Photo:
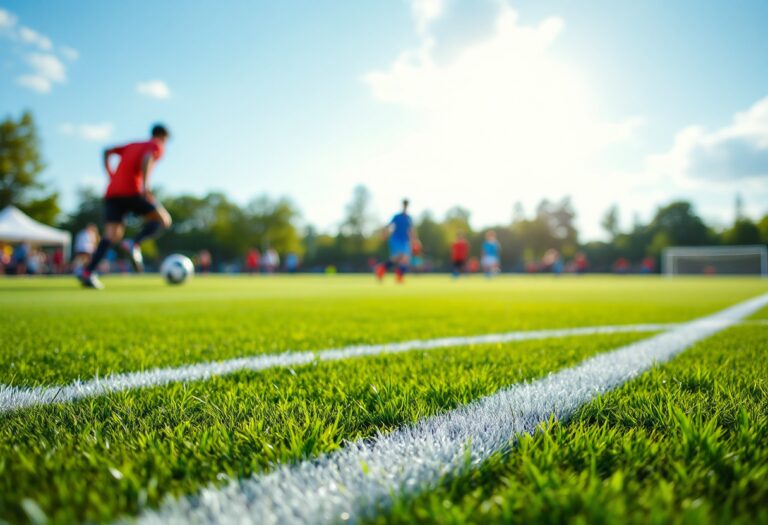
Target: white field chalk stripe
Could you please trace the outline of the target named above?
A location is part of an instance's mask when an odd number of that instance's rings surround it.
[[[119,391],[160,386],[176,382],[198,381],[243,371],[258,371],[272,368],[303,365],[316,361],[331,361],[357,357],[478,344],[489,344],[564,337],[668,330],[673,324],[640,324],[634,325],[600,326],[547,330],[524,331],[461,337],[450,337],[428,340],[416,340],[394,343],[355,346],[315,351],[289,352],[186,365],[178,367],[159,368],[135,372],[117,374],[85,381],[78,380],[67,385],[44,387],[15,387],[0,385],[0,413],[38,405],[68,402]]]
[[[147,511],[135,520],[141,525],[202,524],[316,524],[358,520],[374,513],[378,506],[386,506],[397,494],[413,494],[434,488],[446,474],[455,474],[481,463],[494,453],[508,449],[517,433],[531,433],[552,415],[559,419],[567,418],[580,406],[645,371],[655,363],[668,360],[693,344],[732,325],[768,303],[767,294],[701,319],[683,324],[670,331],[586,360],[576,366],[531,383],[519,384],[445,414],[425,419],[412,426],[366,441],[357,441],[336,452],[294,465],[284,465],[269,473],[230,483],[222,488],[210,487],[193,496],[167,501],[157,510]]]

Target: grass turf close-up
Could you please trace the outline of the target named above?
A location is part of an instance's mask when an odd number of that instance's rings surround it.
[[[465,476],[449,480],[439,489],[412,499],[400,499],[391,510],[372,521],[379,523],[564,523],[767,523],[768,515],[768,444],[765,438],[768,433],[768,326],[745,326],[733,328],[699,344],[670,363],[656,368],[621,388],[585,406],[568,422],[551,422],[532,436],[522,436],[512,454],[495,456],[482,467]]]
[[[0,520],[11,522],[108,522],[158,506],[163,498],[187,496],[287,464],[299,464],[343,448],[356,439],[372,439],[464,405],[516,383],[531,381],[655,333],[649,329],[636,333],[595,334],[498,344],[475,344],[248,371],[208,379],[113,392],[74,401],[14,409],[0,413]],[[199,278],[181,287],[166,287],[157,277],[107,278],[104,292],[81,291],[65,279],[0,281],[0,328],[3,334],[1,385],[20,387],[53,386],[113,374],[280,352],[516,331],[648,323],[684,323],[768,292],[768,283],[757,279],[555,278],[508,277],[451,281],[442,276],[418,276],[403,286],[378,285],[367,277]],[[471,471],[445,477],[444,483],[425,493],[401,494],[372,520],[380,522],[597,522],[766,521],[758,503],[766,488],[766,453],[759,436],[766,429],[765,350],[768,345],[765,308],[743,324],[700,342],[677,358],[586,404],[568,421],[556,421]]]

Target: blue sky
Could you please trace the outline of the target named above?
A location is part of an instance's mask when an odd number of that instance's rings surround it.
[[[572,195],[585,238],[600,237],[599,217],[613,202],[620,205],[625,228],[636,214],[646,220],[657,206],[674,198],[690,198],[708,220],[724,225],[732,221],[735,193],[742,192],[748,213],[757,216],[768,212],[768,57],[768,3],[682,0],[674,2],[441,0],[240,2],[0,1],[0,116],[31,108],[39,122],[48,166],[44,178],[61,192],[65,207],[73,207],[79,186],[104,187],[99,154],[104,145],[143,138],[152,122],[165,121],[175,134],[153,181],[173,193],[223,190],[242,202],[264,193],[291,196],[307,220],[327,229],[338,223],[355,183],[370,187],[379,218],[387,218],[403,195],[411,196],[416,214],[428,208],[439,214],[457,203],[471,209],[474,226],[508,222],[518,200],[530,214],[540,199]]]

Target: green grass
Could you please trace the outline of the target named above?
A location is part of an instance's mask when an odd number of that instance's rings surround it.
[[[714,279],[600,278],[504,277],[489,282],[481,277],[454,283],[444,276],[425,276],[411,279],[406,286],[379,285],[369,276],[245,278],[199,278],[182,287],[168,287],[156,275],[142,278],[106,278],[107,291],[80,290],[72,279],[0,280],[0,328],[3,334],[3,349],[0,353],[0,383],[28,386],[57,383],[109,373],[290,350],[316,349],[357,344],[527,329],[613,324],[684,321],[709,313],[768,289],[768,282],[754,279]]]
[[[156,504],[165,496],[193,493],[202,486],[271,469],[277,463],[297,461],[342,447],[344,441],[375,435],[455,407],[519,381],[540,376],[650,334],[625,334],[434,350],[232,375],[208,381],[118,393],[73,403],[0,414],[0,521],[105,522]],[[406,286],[378,285],[368,276],[347,277],[201,278],[181,287],[167,287],[156,277],[104,279],[108,289],[101,293],[78,289],[70,279],[0,280],[0,384],[49,385],[96,375],[287,350],[318,349],[357,344],[532,329],[692,320],[768,290],[768,282],[755,279],[708,279],[503,277],[492,281],[476,278],[454,282],[444,276],[413,277]],[[428,495],[401,502],[379,521],[465,522],[530,521],[557,522],[568,516],[594,522],[658,520],[664,522],[698,518],[761,520],[750,494],[765,495],[766,455],[752,434],[765,431],[767,326],[752,324],[731,330],[587,407],[568,424],[554,424],[535,438],[525,439],[513,453]],[[682,455],[684,414],[690,435],[715,436],[721,463],[741,468],[731,479],[696,462],[698,456]],[[768,309],[753,317],[768,320]],[[707,422],[717,415],[716,431]]]
[[[617,523],[768,523],[768,384],[768,326],[745,326],[734,328],[694,347],[668,364],[583,407],[568,423],[552,422],[532,437],[524,436],[511,454],[494,458],[482,468],[462,478],[450,480],[442,488],[420,497],[398,501],[392,510],[375,519],[375,523]]]
[[[202,383],[121,393],[71,404],[33,409],[0,418],[0,508],[9,509],[4,518],[20,519],[24,515],[18,504],[27,497],[58,523],[68,523],[77,520],[99,521],[137,510],[143,504],[155,505],[166,493],[188,493],[224,474],[236,478],[269,468],[271,463],[293,461],[336,449],[346,440],[368,437],[466,403],[502,387],[573,364],[590,355],[645,336],[621,334],[594,338],[579,338],[450,349],[368,358],[361,367],[337,362],[259,373],[243,373]]]

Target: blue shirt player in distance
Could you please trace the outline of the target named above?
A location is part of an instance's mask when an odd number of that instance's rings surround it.
[[[486,233],[482,248],[482,255],[481,264],[486,277],[490,278],[491,277],[500,271],[500,256],[501,248],[494,230],[490,230]]]
[[[390,256],[387,262],[377,265],[376,270],[376,276],[381,281],[388,270],[395,268],[396,282],[403,282],[404,276],[408,269],[410,261],[412,241],[415,237],[412,219],[408,213],[409,200],[404,199],[402,203],[403,207],[401,212],[393,216],[384,231],[388,238],[388,245]]]

